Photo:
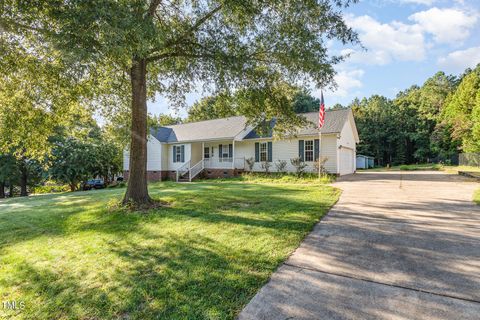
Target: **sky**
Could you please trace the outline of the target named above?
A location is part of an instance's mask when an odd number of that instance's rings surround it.
[[[460,74],[468,67],[473,67],[480,62],[480,0],[362,0],[343,11],[347,24],[357,32],[364,49],[359,46],[342,46],[333,42],[327,44],[331,54],[350,54],[346,61],[334,67],[337,73],[335,80],[338,86],[335,91],[324,91],[326,108],[338,103],[347,105],[356,97],[361,98],[379,94],[392,98],[401,90],[406,89],[412,85],[420,85],[438,71],[456,75]],[[186,117],[186,109],[176,110],[170,107],[168,101],[158,96],[155,102],[148,102],[148,111],[153,114],[170,114]],[[187,94],[187,103],[191,105],[203,96],[200,91]],[[312,95],[320,97],[320,90],[312,87]]]

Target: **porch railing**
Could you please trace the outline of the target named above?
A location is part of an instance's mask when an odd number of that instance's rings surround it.
[[[176,170],[176,181],[178,182],[180,178],[190,172],[190,161],[188,161],[181,166],[181,167]],[[190,178],[189,179],[190,181]]]
[[[217,169],[244,169],[245,167],[245,158],[243,157],[241,158],[205,158],[204,161],[204,168]]]
[[[199,173],[203,171],[205,167],[204,166],[204,160],[200,160],[200,161],[190,168],[189,175],[189,181],[190,181],[196,177]]]

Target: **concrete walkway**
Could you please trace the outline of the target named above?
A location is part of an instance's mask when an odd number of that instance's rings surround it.
[[[342,178],[334,185],[344,190],[341,199],[294,253],[272,276],[271,280],[263,287],[239,315],[239,320],[254,319],[455,319],[480,319],[480,207],[471,202],[473,192],[480,185],[460,176],[425,171],[421,172],[396,172],[360,173]]]

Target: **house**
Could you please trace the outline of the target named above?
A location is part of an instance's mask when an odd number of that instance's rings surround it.
[[[250,170],[246,160],[254,161],[252,171],[264,171],[262,164],[266,162],[270,163],[270,171],[275,172],[276,168],[275,164],[280,160],[286,161],[286,172],[295,172],[295,168],[289,160],[299,157],[306,163],[306,171],[315,172],[315,160],[320,157],[326,160],[324,167],[330,173],[340,175],[355,173],[356,168],[356,144],[359,140],[354,118],[351,109],[342,109],[338,110],[327,110],[320,144],[318,131],[316,124],[318,120],[318,112],[305,113],[301,114],[312,124],[298,130],[297,135],[278,140],[273,139],[271,135],[258,135],[254,128],[247,125],[247,118],[239,116],[161,127],[150,132],[147,145],[147,172],[149,180],[160,180],[169,179],[178,180],[182,178],[190,180],[201,174],[206,177],[228,177],[235,176],[240,172]],[[124,175],[128,180],[129,166],[129,151],[125,148],[124,155]]]

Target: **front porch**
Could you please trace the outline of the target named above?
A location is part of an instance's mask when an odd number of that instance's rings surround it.
[[[235,157],[235,141],[231,140],[229,141],[201,142],[191,143],[191,151],[190,160],[184,163],[181,167],[176,170],[176,181],[189,181],[203,174],[207,177],[215,178],[236,176],[245,169],[245,157]]]

